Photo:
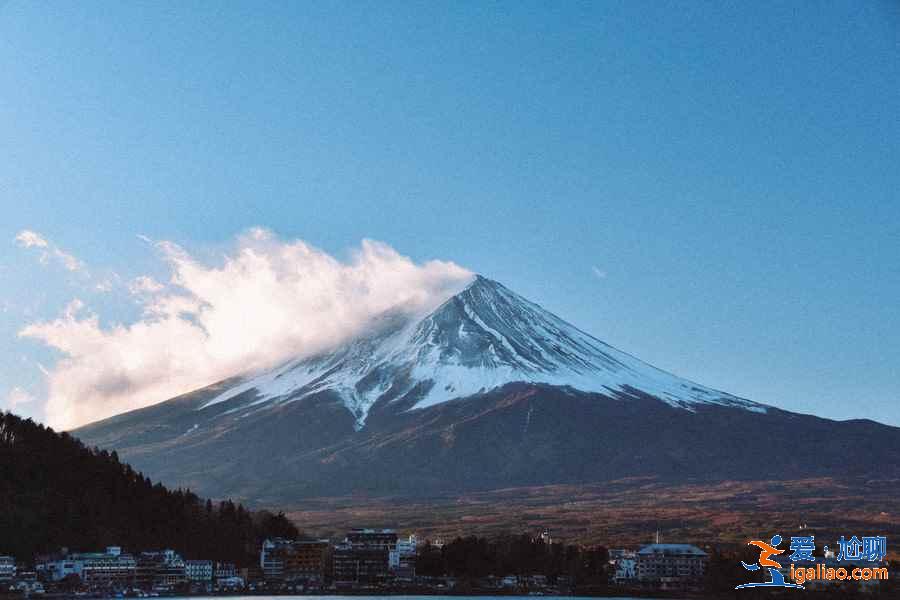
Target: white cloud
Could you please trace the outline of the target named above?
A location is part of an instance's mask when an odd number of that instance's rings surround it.
[[[50,242],[40,234],[31,230],[21,230],[16,236],[15,240],[22,248],[36,248],[41,250],[40,259],[41,264],[48,264],[51,259],[58,261],[64,268],[70,271],[79,271],[84,269],[84,263],[72,255],[62,250],[58,247]]]
[[[66,269],[70,271],[77,271],[83,268],[84,264],[80,260],[73,256],[62,251],[58,249],[54,249],[54,257],[61,262]]]
[[[608,276],[606,271],[601,269],[597,266],[593,266],[592,268],[592,272],[594,276],[600,279],[604,279]]]
[[[235,248],[218,267],[204,264],[172,242],[155,243],[171,271],[170,285],[162,290],[149,278],[141,278],[138,287],[155,293],[138,295],[145,315],[134,323],[103,326],[97,315],[89,313],[78,299],[72,302],[57,320],[29,324],[19,335],[43,341],[64,354],[48,375],[49,396],[45,410],[51,425],[58,428],[70,428],[128,410],[150,405],[239,373],[269,367],[286,360],[328,349],[361,331],[374,316],[398,305],[418,312],[430,309],[466,285],[472,273],[450,262],[435,261],[417,264],[385,244],[365,239],[345,262],[301,241],[281,241],[264,229],[255,229],[239,238]]]
[[[19,387],[15,387],[7,394],[6,403],[7,408],[11,411],[15,411],[20,406],[32,402],[35,398],[25,390]]]
[[[27,248],[33,247],[44,248],[48,248],[48,242],[39,234],[30,230],[22,230],[16,236],[15,241],[21,246]]]
[[[165,288],[165,286],[151,277],[147,276],[141,276],[134,279],[129,285],[129,292],[134,295],[153,294],[160,292]]]
[[[94,290],[103,293],[111,292],[115,284],[112,279],[108,278],[106,279],[102,279],[94,284]]]

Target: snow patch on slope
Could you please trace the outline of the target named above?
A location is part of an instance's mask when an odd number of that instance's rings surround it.
[[[479,276],[470,285],[423,318],[397,313],[388,315],[367,335],[327,355],[293,362],[244,381],[202,405],[201,410],[249,392],[247,400],[227,412],[232,413],[244,411],[265,403],[295,401],[326,390],[335,392],[354,416],[358,428],[362,428],[373,405],[390,391],[393,402],[416,390],[412,409],[419,409],[498,388],[510,382],[540,383],[611,395],[636,389],[687,411],[704,404],[731,406],[764,413],[765,406],[687,381],[645,363],[594,338],[498,284]]]

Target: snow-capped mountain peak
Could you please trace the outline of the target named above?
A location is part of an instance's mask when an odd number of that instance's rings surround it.
[[[364,335],[330,353],[295,361],[258,375],[248,378],[202,405],[199,411],[239,396],[244,400],[229,408],[228,413],[252,411],[273,402],[292,402],[329,389],[339,395],[361,429],[376,402],[402,402],[413,410],[488,391],[512,382],[542,383],[623,398],[637,390],[675,406],[692,411],[697,404],[716,404],[738,407],[757,412],[766,412],[764,406],[684,380],[647,364],[596,339],[494,281],[477,275],[467,287],[424,317],[396,311],[385,315]]]

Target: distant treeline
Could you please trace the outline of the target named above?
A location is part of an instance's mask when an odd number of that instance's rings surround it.
[[[66,433],[58,433],[31,420],[0,412],[0,555],[11,555],[27,563],[36,555],[56,551],[63,547],[76,551],[96,550],[115,545],[130,551],[171,548],[188,558],[202,558],[232,562],[245,566],[257,561],[261,540],[271,536],[298,537],[298,531],[283,514],[251,512],[229,500],[215,504],[185,490],[171,491],[120,462],[116,453],[89,448]]]
[[[441,576],[446,575],[463,578],[479,578],[491,575],[501,576],[542,574],[552,581],[562,575],[582,583],[606,584],[609,553],[605,547],[586,548],[556,543],[547,543],[543,540],[526,535],[504,535],[489,539],[473,536],[456,539],[439,547],[427,543],[419,548],[417,563],[417,574],[427,576]]]
[[[465,590],[465,580],[474,580],[488,576],[527,575],[541,574],[547,576],[549,584],[560,583],[560,577],[567,577],[567,584],[576,595],[622,595],[622,589],[609,586],[610,565],[608,550],[601,546],[587,548],[556,543],[549,544],[526,535],[504,535],[490,539],[473,536],[456,539],[440,547],[428,544],[419,547],[417,566],[417,574],[427,576],[453,576],[461,579]],[[723,552],[712,549],[705,577],[694,586],[692,595],[719,600],[723,598],[746,598],[753,600],[772,597],[766,590],[733,590],[737,584],[760,579],[740,566],[742,561],[750,563],[759,558],[749,547]],[[890,599],[900,598],[900,589],[895,578],[882,582],[874,589],[865,589],[856,582],[835,583],[819,591],[805,591],[806,596],[817,600]],[[660,592],[649,587],[642,589],[630,589],[629,595],[651,595],[656,598]]]

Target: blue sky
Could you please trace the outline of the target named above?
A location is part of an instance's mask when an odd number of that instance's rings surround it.
[[[448,260],[493,278],[612,344],[679,375],[761,402],[833,418],[866,417],[900,426],[900,167],[900,10],[895,2],[628,3],[55,3],[8,2],[0,7],[0,407],[15,393],[17,412],[45,419],[46,376],[63,356],[37,340],[17,335],[27,325],[57,318],[76,297],[103,327],[133,323],[142,312],[124,283],[144,274],[165,282],[170,270],[157,248],[137,236],[171,241],[213,264],[251,227],[265,227],[287,242],[299,239],[345,260],[364,238],[380,240],[416,261]],[[25,248],[13,241],[22,230],[37,232],[49,246]],[[79,260],[84,269],[69,270],[54,248]]]

